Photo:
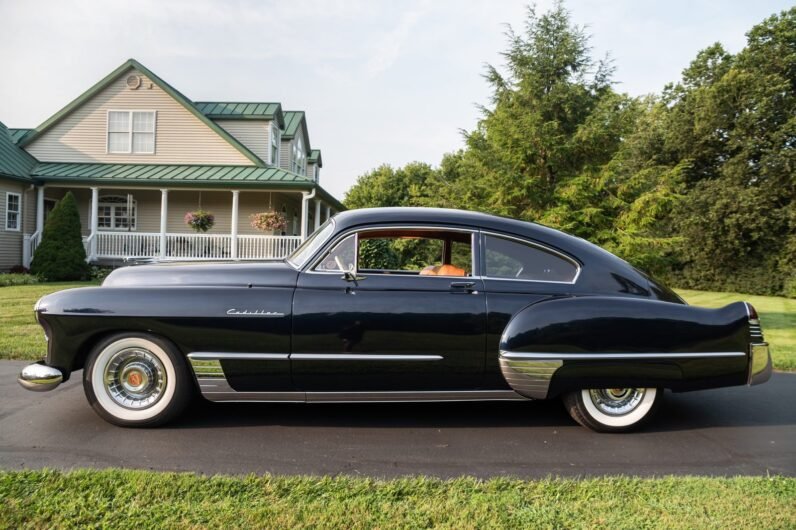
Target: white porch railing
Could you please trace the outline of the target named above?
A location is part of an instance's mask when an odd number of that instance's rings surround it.
[[[228,234],[192,234],[166,233],[165,259],[178,260],[209,260],[232,259],[232,236]],[[156,232],[100,232],[96,232],[96,258],[118,259],[133,258],[161,258],[161,234]],[[238,259],[246,260],[273,259],[283,258],[297,248],[302,239],[296,236],[239,235],[238,240]],[[91,246],[90,238],[84,238],[88,254]]]

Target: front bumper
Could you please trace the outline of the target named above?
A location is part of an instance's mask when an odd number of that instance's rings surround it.
[[[761,343],[753,343],[750,347],[749,373],[748,380],[748,385],[755,385],[764,383],[770,379],[773,370],[768,343],[763,342]]]
[[[19,375],[17,381],[24,388],[28,390],[40,392],[53,390],[63,382],[63,375],[61,371],[55,368],[48,366],[42,361],[26,366]]]

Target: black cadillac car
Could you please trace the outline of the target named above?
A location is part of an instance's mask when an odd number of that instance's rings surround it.
[[[65,290],[41,298],[34,311],[49,340],[46,360],[23,369],[18,381],[30,390],[51,390],[82,368],[86,396],[100,417],[121,426],[157,426],[176,417],[197,391],[210,401],[317,402],[363,402],[561,399],[576,422],[597,431],[626,431],[642,425],[660,405],[665,388],[676,392],[765,382],[771,375],[770,355],[753,306],[739,301],[717,310],[689,306],[667,287],[608,252],[584,240],[536,224],[466,211],[413,208],[380,208],[343,212],[330,219],[283,262],[165,263],[119,268],[98,287]]]

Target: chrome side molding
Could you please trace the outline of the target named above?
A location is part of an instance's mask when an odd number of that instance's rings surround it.
[[[527,400],[512,390],[421,391],[324,392],[289,391],[285,392],[236,392],[229,384],[220,361],[224,359],[247,360],[288,360],[288,354],[263,354],[195,352],[187,355],[203,397],[214,402],[323,402],[330,403],[353,402],[419,402],[438,401]],[[401,358],[388,360],[404,360],[405,356],[388,356]],[[346,355],[344,361],[356,355]],[[409,360],[438,360],[425,358]],[[414,357],[442,357],[436,356],[409,356]]]

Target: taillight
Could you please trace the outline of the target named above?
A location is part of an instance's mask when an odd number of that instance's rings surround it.
[[[750,323],[754,322],[755,324],[759,324],[759,318],[758,314],[756,310],[750,303],[746,302],[745,303],[747,310],[747,312]]]

